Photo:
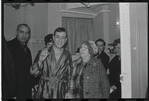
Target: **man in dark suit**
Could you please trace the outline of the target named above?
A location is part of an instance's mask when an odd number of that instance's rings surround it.
[[[14,66],[14,62],[11,54],[10,53],[10,52],[6,43],[5,37],[3,35],[3,45],[2,43],[3,47],[3,51],[2,53],[3,59],[2,64],[3,62],[2,67],[2,99],[3,101],[7,101],[8,99],[12,99],[15,95],[14,96],[15,88],[15,81]]]
[[[105,41],[103,39],[99,39],[95,41],[95,42],[98,47],[98,53],[94,56],[96,57],[100,59],[101,59],[102,62],[106,70],[107,70],[107,68],[109,61],[109,56],[104,52],[106,45]]]
[[[33,85],[32,86],[32,81],[33,77],[31,77],[30,72],[30,68],[32,64],[32,59],[30,50],[27,46],[28,40],[29,42],[31,32],[30,27],[26,24],[18,24],[16,32],[17,30],[16,38],[15,38],[12,40],[8,42],[9,48],[11,53],[14,60],[15,65],[15,69],[16,87],[15,85],[16,92],[14,92],[17,99],[30,99],[31,97],[31,88]]]
[[[121,68],[121,51],[120,38],[116,39],[115,39],[113,43],[114,49],[114,51],[116,55],[110,62],[108,65],[109,70],[109,74],[108,76],[110,84],[110,92],[111,90],[110,97],[112,99],[116,99],[121,98],[121,84],[120,80]]]

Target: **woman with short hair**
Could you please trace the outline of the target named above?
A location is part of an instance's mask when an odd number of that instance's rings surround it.
[[[109,98],[109,94],[110,90],[109,83],[105,68],[104,69],[103,65],[100,60],[95,58],[94,55],[97,51],[97,47],[93,41],[85,41],[81,44],[80,51],[80,58],[73,62],[73,69],[74,67],[72,74],[70,85],[70,89],[68,94],[68,98]]]

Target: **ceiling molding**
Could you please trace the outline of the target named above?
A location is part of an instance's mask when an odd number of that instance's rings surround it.
[[[93,16],[95,14],[91,13],[81,12],[77,11],[67,10],[62,10],[59,12],[64,13],[73,13],[86,15],[92,15]]]
[[[89,15],[95,17],[101,13],[105,13],[105,12],[109,13],[111,11],[109,10],[101,10],[100,12],[96,13],[89,13],[76,11],[68,10],[62,10],[59,12],[64,13],[72,13],[84,15]]]
[[[104,12],[109,13],[110,13],[110,10],[101,10],[100,12],[96,13],[95,12],[95,16],[99,15],[101,13],[106,13]]]
[[[78,3],[69,3],[65,4],[68,6],[65,8],[70,9],[82,7],[85,7],[84,3],[85,4],[89,6],[98,5],[108,4],[106,3],[89,3],[91,2],[85,3],[82,2]]]

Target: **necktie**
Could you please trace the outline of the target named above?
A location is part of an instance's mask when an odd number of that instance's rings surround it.
[[[23,50],[24,48],[25,53],[27,53],[27,45],[23,45]]]

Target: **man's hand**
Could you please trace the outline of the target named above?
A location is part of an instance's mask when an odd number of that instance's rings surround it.
[[[107,69],[107,75],[111,74],[110,73],[109,69]]]
[[[35,85],[32,89],[32,92],[34,92],[38,90],[39,85]]]
[[[65,98],[69,99],[70,97],[71,99],[70,92],[69,92],[65,94]]]
[[[12,97],[12,99],[16,99],[16,97]]]
[[[35,85],[34,87],[36,92],[38,89],[39,85]]]
[[[118,88],[114,85],[110,87],[110,93],[114,92],[113,91],[117,89]]]
[[[40,62],[43,62],[48,55],[49,54],[48,49],[49,48],[44,48],[41,53],[39,59]]]
[[[70,90],[69,92],[65,94],[65,98],[69,99],[72,98],[70,99],[75,98],[72,94],[72,92]]]

